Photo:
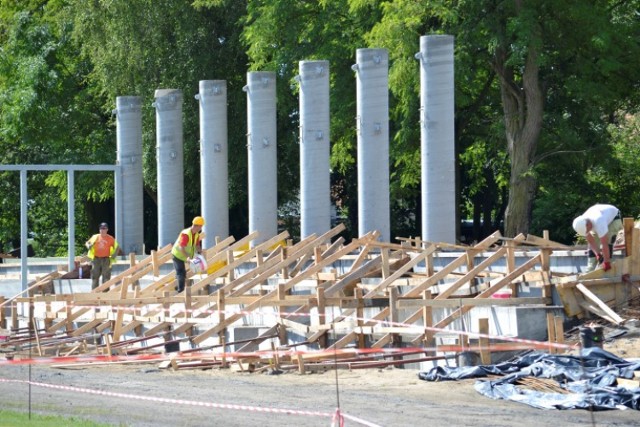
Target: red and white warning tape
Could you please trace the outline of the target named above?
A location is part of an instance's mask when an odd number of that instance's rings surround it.
[[[133,394],[113,392],[70,386],[59,385],[21,380],[9,379],[0,378],[0,383],[12,383],[29,384],[33,386],[51,389],[113,397],[156,402],[214,408],[277,414],[317,417],[327,417],[332,418],[332,422],[338,421],[337,427],[344,427],[344,417],[359,424],[369,427],[381,427],[378,425],[357,417],[342,413],[338,408],[335,413],[290,409],[271,408],[255,406],[232,404],[217,403],[179,399],[165,398],[149,396],[142,396]]]

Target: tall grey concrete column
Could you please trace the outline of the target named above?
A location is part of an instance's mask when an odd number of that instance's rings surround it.
[[[259,231],[260,236],[252,242],[253,246],[277,235],[277,141],[276,118],[276,76],[274,72],[248,72],[247,77],[248,84],[243,88],[247,93],[248,127],[248,174],[249,206],[249,232]]]
[[[202,216],[206,219],[204,246],[209,247],[215,246],[215,237],[226,238],[229,234],[228,159],[227,97],[227,85],[225,80],[204,80],[199,82],[199,92],[195,97],[199,101],[200,123],[200,165]]]
[[[454,37],[449,35],[430,35],[420,37],[420,51],[415,57],[420,60],[421,97],[421,163],[422,195],[422,240],[436,242],[455,243],[456,229],[454,110]]]
[[[185,227],[184,216],[184,177],[182,108],[183,96],[181,90],[171,89],[158,89],[155,93],[156,122],[157,156],[158,214],[158,246],[161,247],[174,242],[180,231]]]
[[[301,240],[313,234],[322,235],[330,229],[330,208],[331,204],[330,195],[330,168],[329,164],[330,146],[329,61],[319,60],[315,61],[300,61],[298,80],[300,84],[299,100],[300,112],[300,172]]]
[[[139,255],[143,253],[144,238],[143,233],[144,228],[143,193],[142,139],[141,96],[118,96],[116,100],[116,107],[115,111],[116,117],[117,161],[121,171],[122,186],[125,190],[117,196],[122,199],[122,224],[117,224],[120,232],[119,244],[125,254],[134,253]]]
[[[389,140],[388,51],[384,49],[356,49],[356,64],[351,68],[356,71],[357,93],[357,147],[358,169],[358,221],[359,237],[375,230],[380,231],[380,240],[388,242],[390,237],[389,152]]]

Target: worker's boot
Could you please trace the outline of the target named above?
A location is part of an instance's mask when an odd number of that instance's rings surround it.
[[[589,272],[594,271],[597,265],[597,258],[595,257],[588,257],[588,265],[586,271]]]

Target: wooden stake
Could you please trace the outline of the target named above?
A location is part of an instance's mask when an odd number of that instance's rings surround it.
[[[298,370],[300,374],[305,374],[306,372],[306,371],[302,353],[299,353],[297,354]]]
[[[560,344],[564,344],[565,342],[564,337],[564,333],[563,322],[564,320],[562,316],[555,316],[554,322],[555,324],[555,337],[556,343]],[[556,348],[555,354],[556,353],[560,353],[561,351],[562,350]]]
[[[39,356],[43,355],[39,337],[37,325],[35,317],[31,318],[34,335],[36,340],[37,348]]]
[[[357,301],[357,307],[356,311],[357,321],[357,325],[361,328],[364,324],[363,319],[364,313],[364,309],[363,290],[357,287],[354,294]],[[358,348],[365,348],[366,344],[365,335],[361,333],[357,334],[358,344]]]
[[[633,231],[635,223],[634,218],[625,217],[623,220],[623,225],[625,241],[625,249],[626,257],[632,256],[633,252]]]
[[[548,337],[548,341],[550,344],[556,342],[555,322],[553,313],[548,312],[546,316],[547,323]],[[549,353],[552,354],[556,353],[556,348],[550,346],[549,349]]]
[[[271,348],[275,365],[275,370],[279,370],[280,368],[279,354],[278,353],[273,342],[271,342]]]
[[[6,329],[6,319],[5,312],[4,303],[6,299],[4,296],[0,296],[0,328],[2,329]]]
[[[153,273],[154,277],[159,277],[160,265],[158,258],[158,254],[156,250],[152,250],[151,252],[151,256],[153,269]]]
[[[425,327],[433,327],[433,310],[431,306],[425,306],[422,310],[423,323]],[[430,330],[426,330],[424,337],[424,345],[429,348],[435,348],[434,332]],[[432,294],[430,290],[425,290],[423,293],[423,300],[432,300]],[[436,355],[435,351],[426,352],[427,355],[431,354]]]
[[[489,338],[485,337],[480,337],[479,342],[481,362],[483,365],[487,365],[491,364],[491,357],[490,342]],[[478,329],[480,334],[489,335],[489,318],[478,318]]]
[[[318,302],[317,310],[318,314],[318,325],[326,325],[326,300],[324,294],[324,286],[319,285],[316,290]],[[327,337],[324,333],[318,340],[318,344],[322,349],[326,348],[326,343]]]

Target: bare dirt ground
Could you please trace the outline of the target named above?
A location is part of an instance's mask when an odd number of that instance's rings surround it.
[[[474,380],[454,382],[426,382],[418,378],[418,371],[394,368],[332,371],[302,375],[293,372],[271,375],[260,373],[233,372],[227,369],[173,371],[159,368],[157,363],[148,364],[95,366],[78,369],[62,369],[44,365],[0,365],[0,408],[26,412],[72,416],[120,426],[297,426],[332,426],[332,416],[338,407],[346,416],[344,426],[418,426],[422,425],[439,426],[638,426],[640,414],[632,409],[595,412],[583,410],[539,410],[520,403],[489,399],[477,393],[473,388]],[[640,341],[636,338],[619,338],[603,347],[625,358],[640,357]],[[43,387],[34,383],[50,384],[64,388]],[[108,392],[114,395],[97,394],[93,392]],[[72,387],[85,390],[66,389]]]

